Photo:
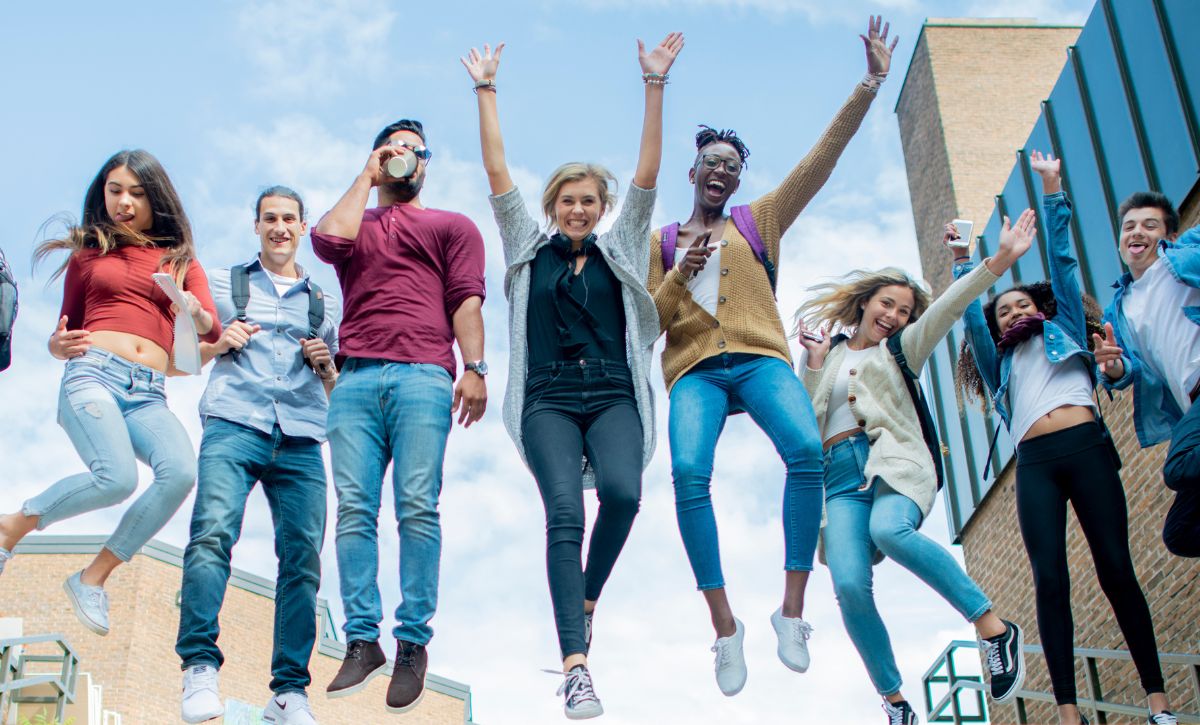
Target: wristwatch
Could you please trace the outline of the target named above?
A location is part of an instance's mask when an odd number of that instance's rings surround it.
[[[474,362],[468,362],[464,363],[464,370],[474,372],[481,377],[485,377],[488,373],[488,368],[487,363],[483,360],[479,360]]]

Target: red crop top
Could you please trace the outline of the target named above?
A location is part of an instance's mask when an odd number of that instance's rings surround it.
[[[60,317],[66,315],[68,330],[113,331],[133,334],[152,340],[170,354],[173,348],[174,316],[169,298],[152,279],[152,274],[162,271],[161,261],[165,251],[161,248],[124,245],[103,254],[96,248],[88,248],[72,254],[66,270],[63,301]],[[213,319],[213,328],[200,340],[215,343],[221,335],[221,326],[204,271],[195,259],[188,264],[183,290],[193,293]]]

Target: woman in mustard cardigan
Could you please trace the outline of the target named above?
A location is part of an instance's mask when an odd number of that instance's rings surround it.
[[[861,36],[866,48],[867,72],[814,147],[776,189],[747,205],[725,209],[737,187],[749,152],[735,133],[704,128],[697,136],[697,156],[688,176],[695,187],[693,213],[684,224],[673,224],[652,235],[649,284],[668,343],[661,359],[670,399],[669,433],[678,525],[697,583],[707,602],[716,634],[716,679],[723,694],[736,695],[745,684],[744,626],[734,615],[725,590],[710,490],[715,448],[728,414],[743,409],[767,433],[787,467],[783,506],[785,541],[785,589],[782,605],[770,618],[778,637],[780,659],[792,670],[804,673],[810,662],[806,643],[812,628],[802,619],[805,590],[817,542],[822,492],[820,441],[808,395],[792,370],[788,343],[773,294],[781,236],[828,179],[839,156],[858,129],[888,71],[895,40],[888,46],[886,25],[872,17],[868,36]]]

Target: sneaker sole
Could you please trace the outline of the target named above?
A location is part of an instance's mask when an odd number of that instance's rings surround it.
[[[426,689],[426,683],[423,678],[421,691],[416,699],[408,705],[400,707],[396,707],[385,704],[386,711],[393,714],[401,714],[409,712],[419,706],[423,699]]]
[[[1015,698],[1022,685],[1025,677],[1025,654],[1023,648],[1023,629],[1017,627],[1018,672],[1020,673],[1018,677],[1008,691],[1001,697],[993,698],[994,702],[998,704],[1003,704],[1008,702]]]
[[[387,663],[385,662],[365,677],[362,681],[355,685],[335,691],[326,690],[326,697],[329,699],[336,699],[350,696],[358,693],[364,690],[375,677],[387,671]]]
[[[602,716],[604,712],[603,708],[598,702],[595,710],[592,710],[580,712],[572,712],[564,709],[564,713],[567,719],[572,720],[584,720]]]
[[[190,719],[181,715],[181,719],[186,723],[193,725],[200,723],[208,722],[216,719],[224,714],[224,710],[222,706],[221,710],[212,715],[206,716],[199,719]]]
[[[801,667],[792,663],[789,663],[785,658],[782,648],[777,649],[777,654],[781,662],[790,670],[799,673],[805,673],[809,667],[808,665]]]
[[[67,595],[74,613],[81,624],[87,629],[100,636],[105,636],[109,633],[109,629],[95,623],[84,613],[68,580],[63,582],[63,588]]]

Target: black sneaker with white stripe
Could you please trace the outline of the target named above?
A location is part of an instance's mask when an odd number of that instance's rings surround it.
[[[990,674],[991,682],[991,694],[994,701],[1001,704],[1012,699],[1023,683],[1025,675],[1025,665],[1023,649],[1023,632],[1017,624],[1002,619],[1006,627],[1005,633],[980,641],[985,657],[985,665]]]
[[[918,725],[919,721],[914,711],[906,700],[893,703],[885,701],[882,706],[885,713],[888,717],[888,725]]]
[[[1148,725],[1178,725],[1178,719],[1173,713],[1165,710],[1157,714],[1151,713],[1148,718]]]

